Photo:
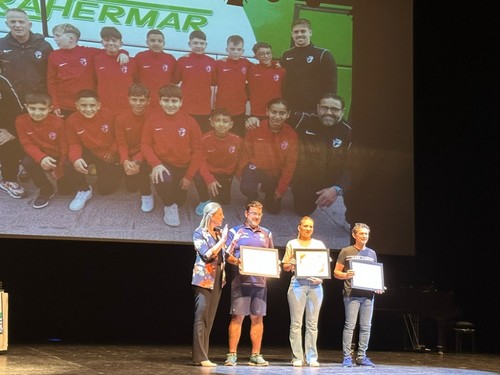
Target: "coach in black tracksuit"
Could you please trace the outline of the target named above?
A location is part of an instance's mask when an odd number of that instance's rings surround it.
[[[20,9],[8,9],[6,12],[5,21],[10,30],[6,36],[0,39],[0,69],[3,75],[10,81],[21,101],[24,102],[24,97],[26,93],[33,91],[47,91],[47,67],[48,57],[53,48],[45,39],[43,35],[31,32],[31,24],[26,13]]]
[[[311,42],[312,31],[310,22],[306,19],[296,19],[292,25],[292,37],[295,46],[285,51],[282,55],[281,60],[281,65],[287,70],[287,77],[284,83],[283,94],[290,106],[292,113],[297,112],[303,112],[311,114],[316,112],[316,106],[322,96],[327,93],[337,93],[337,67],[336,62],[333,56],[327,49],[314,46]]]
[[[349,150],[351,146],[351,128],[343,119],[344,101],[341,97],[334,94],[325,94],[318,102],[315,114],[303,114],[295,121],[290,121],[291,125],[295,127],[299,137],[299,155],[291,185],[295,211],[299,216],[309,216],[318,207],[329,207],[334,203],[338,196],[348,195],[350,185]],[[348,209],[348,203],[344,200]]]

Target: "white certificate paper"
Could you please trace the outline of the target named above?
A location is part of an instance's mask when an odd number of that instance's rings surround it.
[[[354,260],[350,260],[351,268],[355,273],[354,277],[352,278],[351,283],[352,288],[376,291],[377,290],[384,290],[383,264],[381,263],[366,261],[358,260],[352,259]]]
[[[314,277],[327,279],[331,278],[330,261],[329,249],[295,249],[296,267],[295,271],[296,277],[301,278]]]
[[[240,253],[241,265],[240,274],[249,275],[271,277],[279,278],[280,274],[280,269],[278,257],[278,250],[276,249],[252,247],[248,246],[240,246]]]

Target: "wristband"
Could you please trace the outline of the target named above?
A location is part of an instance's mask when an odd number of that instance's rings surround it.
[[[337,196],[343,196],[343,189],[339,186],[335,185],[331,187],[334,188],[336,191]]]

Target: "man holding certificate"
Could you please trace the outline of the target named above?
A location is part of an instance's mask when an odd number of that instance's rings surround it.
[[[268,366],[268,361],[265,361],[260,353],[264,327],[263,318],[266,314],[267,298],[266,276],[241,275],[239,267],[230,266],[234,276],[231,283],[231,319],[228,330],[229,338],[229,351],[225,362],[225,366],[235,366],[237,362],[237,348],[241,334],[242,324],[245,317],[249,315],[251,320],[250,333],[252,352],[248,364],[252,366]],[[261,248],[273,248],[272,232],[260,225],[262,217],[263,205],[257,201],[252,201],[246,204],[245,213],[245,222],[230,229],[228,234],[227,245],[227,251],[240,259],[240,246],[249,246]]]
[[[359,315],[359,336],[357,352],[355,363],[360,366],[364,366],[375,367],[366,354],[370,337],[374,298],[375,293],[379,294],[383,292],[383,288],[370,290],[367,288],[360,289],[353,287],[353,278],[356,274],[352,268],[353,262],[370,262],[374,264],[377,262],[377,256],[374,250],[366,246],[369,238],[370,229],[368,225],[361,223],[355,223],[352,229],[352,235],[355,240],[355,244],[342,249],[339,254],[334,271],[334,277],[344,281],[343,298],[345,310],[345,320],[342,343],[343,349],[343,367],[353,367],[353,361],[351,355],[351,346],[354,329]],[[377,286],[380,280],[374,280],[374,284]]]

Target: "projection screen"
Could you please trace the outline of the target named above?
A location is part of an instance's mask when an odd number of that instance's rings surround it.
[[[312,24],[311,42],[316,46],[328,49],[334,57],[337,68],[337,92],[345,101],[344,119],[352,129],[352,143],[348,156],[350,183],[345,196],[339,198],[329,207],[319,207],[310,215],[315,221],[314,237],[322,240],[331,249],[339,249],[350,244],[352,238],[345,216],[346,204],[343,198],[348,195],[354,222],[364,222],[372,228],[370,245],[381,254],[414,256],[415,252],[413,146],[413,1],[372,0],[307,1],[291,0],[251,0],[235,1],[209,0],[131,1],[127,0],[101,1],[67,0],[9,0],[0,2],[0,18],[4,21],[7,8],[21,8],[27,13],[32,24],[32,32],[43,34],[56,51],[58,47],[53,40],[52,27],[69,22],[81,31],[80,45],[101,48],[100,29],[105,26],[115,26],[123,36],[123,48],[133,59],[138,52],[146,50],[146,32],[158,28],[165,36],[165,51],[177,59],[190,53],[188,42],[189,34],[195,30],[202,30],[207,36],[206,54],[217,60],[227,58],[226,45],[228,36],[238,34],[244,39],[244,56],[253,64],[258,63],[251,48],[258,42],[266,42],[272,46],[273,59],[277,65],[284,51],[292,47],[291,24],[296,18],[307,18]],[[156,194],[154,211],[146,213],[140,211],[140,195],[136,192],[128,192],[123,183],[115,193],[105,196],[94,194],[81,211],[73,212],[67,209],[72,196],[56,195],[47,207],[36,209],[32,206],[38,190],[28,176],[20,179],[20,184],[26,189],[22,199],[15,199],[0,191],[0,237],[75,239],[105,241],[159,242],[183,244],[192,243],[192,234],[202,218],[194,213],[200,199],[193,184],[189,187],[185,204],[179,208],[180,225],[172,228],[163,222],[164,206]],[[282,197],[280,213],[264,213],[261,225],[272,230],[276,247],[284,247],[287,241],[295,237],[300,216],[295,212],[290,186]],[[244,219],[245,196],[241,193],[238,178],[233,178],[231,203],[222,205],[228,226],[240,224]],[[0,22],[0,38],[10,31],[4,22]],[[95,184],[96,176],[86,176],[89,184]],[[252,112],[247,102],[246,116]],[[158,100],[153,92],[150,100]],[[260,200],[265,199],[261,190]]]

